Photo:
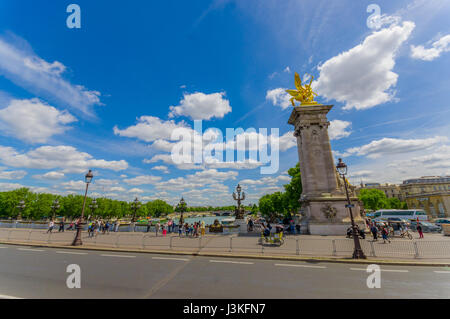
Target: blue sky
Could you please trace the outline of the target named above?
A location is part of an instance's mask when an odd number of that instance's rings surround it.
[[[296,144],[287,121],[291,111],[284,89],[293,87],[294,71],[306,79],[306,73],[314,75],[313,87],[320,95],[317,101],[335,105],[328,117],[331,122],[329,132],[335,157],[343,156],[348,165],[351,182],[400,182],[405,179],[427,175],[450,175],[450,107],[449,73],[450,59],[450,3],[446,1],[377,1],[381,14],[381,27],[372,30],[367,24],[369,1],[218,0],[214,1],[83,1],[5,0],[0,3],[0,191],[27,185],[36,191],[59,193],[83,193],[83,174],[90,168],[95,174],[91,195],[130,200],[137,196],[144,201],[161,198],[175,204],[182,195],[190,205],[225,205],[233,203],[231,192],[239,181],[248,193],[248,203],[256,202],[261,195],[279,190],[289,181],[285,171],[298,161]],[[193,119],[203,119],[203,129],[254,128],[279,128],[280,160],[279,171],[270,175],[262,175],[259,163],[233,163],[226,165],[177,165],[170,161],[170,148],[177,143],[169,137],[174,128],[183,127],[189,131],[193,128]],[[81,7],[81,29],[68,29],[66,8],[73,2]]]

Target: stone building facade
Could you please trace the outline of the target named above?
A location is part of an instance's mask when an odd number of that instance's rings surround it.
[[[446,217],[450,217],[450,176],[427,176],[419,178],[405,180],[400,186],[401,191],[406,201],[409,208],[413,208],[424,209],[430,218]]]

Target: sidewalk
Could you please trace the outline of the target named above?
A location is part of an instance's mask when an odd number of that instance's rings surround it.
[[[87,233],[82,233],[83,246],[77,248],[90,249],[148,252],[170,254],[186,254],[235,257],[304,260],[320,260],[348,262],[353,252],[353,239],[347,239],[343,236],[316,236],[300,235],[286,236],[285,243],[281,246],[261,245],[259,236],[218,235],[207,235],[202,238],[179,237],[173,233],[165,237],[160,236],[156,237],[154,233],[118,233],[100,234],[92,238],[88,238]],[[432,234],[421,240],[395,239],[389,244],[381,241],[361,240],[362,248],[368,258],[365,262],[382,262],[404,264],[404,263],[426,265],[430,264],[442,266],[450,265],[450,238],[437,234]],[[0,229],[0,242],[4,243],[42,246],[64,248],[72,248],[71,243],[75,235],[75,231],[67,231],[63,233],[56,232],[49,234],[42,230],[18,229]]]

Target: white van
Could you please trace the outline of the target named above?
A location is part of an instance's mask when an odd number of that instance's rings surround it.
[[[389,218],[395,218],[404,219],[412,221],[419,219],[419,221],[428,221],[428,216],[424,210],[418,210],[414,209],[406,210],[401,210],[385,209],[383,210],[379,210],[375,212],[373,217],[376,218],[387,220]]]

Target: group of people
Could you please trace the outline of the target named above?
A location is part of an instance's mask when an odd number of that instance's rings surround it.
[[[408,232],[408,223],[396,223],[396,229],[393,228],[395,227],[391,224],[386,225],[385,223],[380,223],[378,226],[376,222],[372,222],[369,218],[366,222],[372,234],[374,242],[378,240],[378,234],[381,234],[384,243],[388,242],[389,243],[391,242],[390,235],[394,233],[395,230],[399,231],[402,235]],[[422,226],[418,222],[416,229],[419,235],[420,239],[424,238]]]
[[[155,224],[155,233],[157,237],[160,232],[163,237],[170,233],[178,231],[178,235],[181,237],[185,234],[185,237],[195,237],[204,236],[206,233],[206,227],[204,221],[195,222],[191,224],[187,223],[177,225],[174,220],[170,220],[163,224],[159,222]],[[150,219],[147,226],[147,232],[151,232],[150,231],[152,224]]]
[[[119,221],[115,221],[113,224],[111,221],[99,220],[93,220],[95,221],[91,221],[88,225],[88,237],[93,237],[98,234],[101,233],[103,234],[108,233],[111,231],[117,232],[119,227],[120,223]]]

